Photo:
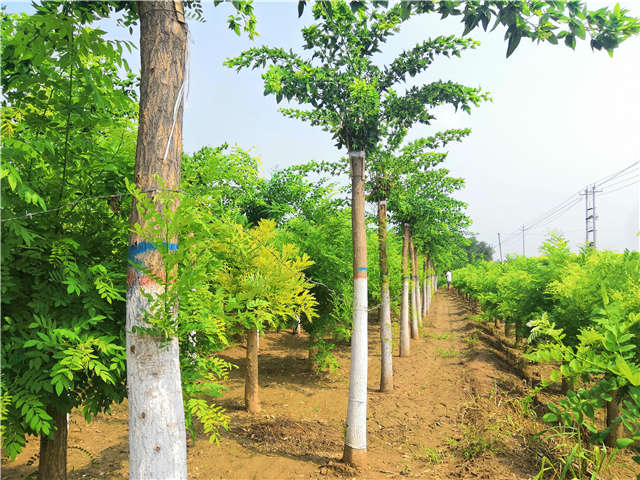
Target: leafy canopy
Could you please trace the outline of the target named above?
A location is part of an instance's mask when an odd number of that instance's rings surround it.
[[[303,48],[309,55],[305,58],[293,52],[279,48],[263,47],[249,49],[236,58],[227,59],[224,64],[239,71],[244,68],[269,67],[263,75],[265,95],[275,95],[277,103],[285,99],[309,106],[310,109],[284,108],[280,111],[286,116],[300,119],[331,133],[338,148],[346,147],[350,151],[363,150],[369,152],[376,147],[383,134],[389,136],[404,135],[404,131],[415,123],[429,124],[434,117],[428,112],[431,107],[446,103],[469,112],[471,107],[488,97],[478,89],[471,88],[452,82],[437,81],[424,85],[407,88],[403,93],[397,90],[397,85],[426,70],[438,55],[459,56],[463,50],[476,47],[476,42],[451,36],[441,36],[424,42],[402,53],[388,65],[378,66],[372,58],[408,17],[401,16],[399,9],[386,10],[375,4],[353,11],[345,1],[331,3],[330,9],[323,1],[313,5],[314,24],[302,29],[304,41]]]

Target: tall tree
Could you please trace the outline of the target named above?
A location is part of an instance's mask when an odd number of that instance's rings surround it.
[[[367,5],[366,10],[354,13],[346,2],[315,3],[312,10],[316,23],[303,29],[304,49],[312,53],[308,59],[282,49],[265,47],[251,49],[225,62],[227,66],[240,70],[244,68],[270,66],[264,75],[265,93],[274,95],[279,103],[283,98],[312,106],[310,110],[286,108],[280,110],[287,116],[300,119],[331,132],[338,148],[346,147],[348,153],[352,183],[352,221],[354,301],[350,386],[344,459],[347,463],[357,464],[366,462],[367,344],[367,271],[364,199],[365,157],[374,150],[380,139],[383,124],[392,135],[401,133],[416,122],[428,124],[434,117],[428,111],[429,106],[448,103],[467,111],[485,97],[480,91],[451,82],[437,82],[408,89],[401,95],[394,88],[407,78],[425,70],[438,54],[455,55],[475,45],[473,41],[441,36],[427,41],[400,55],[388,65],[381,68],[373,62],[373,56],[408,17],[402,17],[400,7],[385,11],[377,5]]]
[[[2,397],[4,406],[2,440],[3,452],[12,459],[24,448],[26,435],[40,436],[39,479],[66,479],[67,415],[73,408],[81,408],[87,421],[125,397],[124,314],[124,272],[126,268],[126,212],[129,202],[118,194],[125,192],[125,179],[130,178],[135,144],[136,97],[132,77],[121,55],[125,43],[105,40],[104,33],[88,25],[90,20],[75,14],[70,4],[51,3],[34,4],[35,14],[2,15],[2,256]]]
[[[180,376],[179,345],[177,336],[162,338],[145,331],[148,326],[147,317],[155,313],[149,310],[152,300],[165,292],[164,285],[143,272],[139,265],[152,272],[156,277],[163,278],[167,275],[160,253],[149,240],[136,233],[136,226],[142,230],[147,229],[147,219],[134,202],[130,219],[132,233],[130,237],[129,258],[132,263],[129,269],[127,283],[127,313],[126,328],[128,397],[129,401],[129,469],[131,479],[168,478],[187,479],[185,420]],[[179,187],[181,171],[182,127],[187,31],[181,1],[173,2],[168,9],[164,1],[139,2],[141,72],[139,125],[135,169],[135,186],[152,199],[160,189],[174,190]],[[166,247],[170,250],[178,249],[177,238],[170,238]],[[162,204],[156,204],[155,209],[161,210]],[[167,208],[175,209],[178,205],[171,205]]]

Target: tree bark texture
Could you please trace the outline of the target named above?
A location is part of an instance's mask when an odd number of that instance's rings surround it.
[[[181,480],[187,478],[186,457],[186,439],[179,359],[178,338],[161,339],[144,332],[132,332],[133,327],[149,327],[144,318],[150,306],[145,293],[153,297],[163,293],[164,287],[131,266],[128,268],[126,322],[127,375],[129,414],[129,475],[132,480],[166,478]],[[134,177],[136,186],[153,199],[155,189],[161,187],[155,175],[164,181],[163,188],[176,189],[180,182],[182,143],[182,118],[187,27],[181,14],[183,1],[177,0],[171,3],[160,1],[139,1],[141,71],[139,124]],[[134,263],[143,264],[162,279],[165,273],[160,254],[147,239],[131,233],[129,247],[129,257]],[[139,215],[134,201],[131,216],[131,227],[139,222],[144,229],[146,223]],[[169,242],[169,249],[177,249],[176,238]]]
[[[47,412],[53,417],[55,428],[50,437],[44,436],[40,436],[40,446],[38,476],[38,480],[66,480],[67,476],[67,447],[68,431],[67,414],[53,410]]]
[[[403,224],[403,236],[402,259],[402,294],[401,305],[400,328],[400,340],[399,349],[400,357],[406,357],[410,355],[410,335],[409,292],[409,271],[408,266],[409,244],[409,224]]]
[[[622,423],[619,417],[620,416],[617,392],[613,392],[611,401],[606,402],[606,425],[611,428],[605,440],[605,445],[613,449],[616,445],[616,441],[620,436]]]
[[[381,346],[381,367],[380,392],[388,392],[393,390],[392,346],[391,310],[390,303],[390,294],[388,270],[387,249],[387,209],[386,200],[380,200],[378,203],[378,230],[380,271],[381,279],[381,304],[379,314]]]
[[[259,395],[259,369],[258,365],[259,337],[259,333],[257,329],[249,329],[247,333],[245,390],[245,404],[246,408],[249,413],[257,413],[261,411],[261,407]]]
[[[350,151],[349,155],[351,167],[352,189],[352,226],[354,290],[350,372],[346,435],[343,460],[352,465],[361,466],[366,463],[366,432],[368,353],[368,308],[367,273],[367,252],[365,218],[365,174],[365,151]]]
[[[414,245],[411,233],[409,236],[409,254],[411,257],[410,285],[411,299],[411,339],[420,339],[418,319],[418,306],[416,282],[415,280],[417,271],[415,263]]]

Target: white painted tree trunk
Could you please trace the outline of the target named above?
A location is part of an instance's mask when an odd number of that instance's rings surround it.
[[[156,284],[141,286],[142,273],[134,272],[135,279],[127,294],[127,322],[126,327],[128,399],[129,409],[129,465],[130,479],[139,480],[166,478],[181,480],[187,480],[186,457],[186,437],[183,400],[181,386],[178,339],[174,338],[167,341],[162,341],[145,333],[132,333],[132,326],[147,327],[143,320],[144,313],[147,309],[147,300],[140,291],[141,287],[146,293],[156,295],[162,292],[162,287]]]
[[[422,285],[422,297],[423,295],[422,304],[422,317],[424,318],[426,317],[428,313],[429,303],[429,299],[427,293],[428,289],[427,284],[428,284],[428,280],[426,276],[423,278]]]
[[[367,246],[366,241],[364,176],[365,168],[365,151],[350,151],[349,155],[351,166],[352,188],[352,225],[354,294],[353,305],[349,394],[348,402],[347,421],[344,454],[343,458],[345,462],[354,465],[364,465],[366,461],[366,432],[368,361],[368,301],[367,278]]]
[[[409,224],[403,224],[403,242],[402,265],[402,294],[401,305],[400,328],[400,333],[399,352],[401,357],[406,357],[410,355],[410,319],[409,306],[409,282],[408,265],[409,237]]]
[[[393,390],[392,347],[393,349],[392,336],[390,300],[390,293],[388,283],[382,285],[381,309],[380,313],[381,347],[381,384],[380,391],[387,392]]]
[[[130,265],[127,279],[126,320],[127,383],[129,410],[129,479],[134,480],[160,479],[187,480],[186,451],[186,435],[177,338],[160,339],[142,331],[132,331],[136,327],[147,327],[145,314],[149,309],[148,301],[143,292],[153,297],[163,293],[163,286]],[[148,1],[137,3],[140,25],[140,50],[141,66],[139,123],[134,176],[137,187],[152,199],[156,190],[161,188],[176,189],[180,183],[182,145],[182,121],[187,39],[188,30],[184,18],[182,0],[172,2]],[[151,270],[159,278],[164,278],[165,270],[160,253],[145,239],[132,230],[130,237],[129,258]],[[140,215],[134,200],[130,223],[132,227],[137,223],[146,229],[146,219]],[[178,305],[172,305],[173,313],[177,314]],[[178,247],[174,242],[168,246],[170,250]]]

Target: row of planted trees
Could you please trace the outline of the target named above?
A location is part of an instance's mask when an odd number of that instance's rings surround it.
[[[484,262],[453,271],[453,284],[458,291],[478,304],[485,319],[496,324],[504,323],[505,334],[513,337],[516,344],[525,349],[525,357],[535,362],[551,364],[555,368],[542,385],[561,381],[564,399],[547,405],[550,411],[544,419],[568,427],[581,438],[586,435],[591,442],[614,448],[625,448],[640,440],[640,253],[628,251],[622,254],[586,248],[579,253],[570,253],[567,242],[559,237],[553,237],[542,246],[543,257],[510,257],[506,263]]]
[[[164,2],[37,3],[35,15],[2,15],[3,65],[3,177],[11,188],[3,190],[2,284],[3,292],[3,442],[6,454],[16,455],[28,434],[41,435],[40,478],[64,478],[67,412],[79,406],[88,420],[128,394],[130,415],[130,471],[132,478],[186,478],[186,446],[183,424],[197,415],[212,436],[225,421],[221,411],[200,395],[216,395],[230,366],[209,355],[225,347],[235,332],[246,335],[248,360],[247,402],[250,409],[257,382],[257,334],[300,320],[308,331],[321,359],[330,359],[326,336],[350,336],[352,352],[345,460],[354,464],[366,454],[367,316],[370,298],[380,297],[383,345],[388,345],[390,300],[395,280],[392,258],[400,238],[385,228],[387,207],[403,238],[402,353],[408,354],[407,336],[418,336],[418,324],[430,297],[428,280],[418,288],[418,252],[423,254],[423,276],[433,278],[434,265],[447,263],[467,221],[460,204],[449,196],[462,183],[436,167],[445,157],[432,151],[469,133],[457,130],[405,144],[408,128],[433,122],[432,107],[448,104],[466,111],[487,97],[479,90],[444,80],[405,88],[404,81],[428,69],[438,55],[457,56],[476,42],[447,35],[420,42],[381,67],[373,58],[405,21],[418,14],[461,15],[466,33],[479,25],[486,29],[491,18],[508,27],[509,55],[524,37],[574,44],[589,28],[593,47],[611,50],[639,27],[623,10],[587,12],[585,8],[546,2],[530,9],[528,3],[478,6],[475,2],[403,2],[389,7],[383,2],[316,2],[312,8],[314,23],[302,30],[307,58],[277,48],[254,48],[225,63],[231,68],[264,67],[265,94],[310,106],[310,110],[282,109],[284,114],[323,128],[332,135],[338,149],[347,148],[351,188],[350,208],[323,183],[320,188],[301,174],[308,166],[277,173],[268,181],[259,180],[254,160],[242,151],[204,150],[182,159],[182,103],[185,87],[187,28],[182,1]],[[138,103],[135,77],[121,55],[131,43],[109,41],[89,23],[119,11],[122,25],[140,22],[141,77]],[[231,29],[256,33],[252,3],[240,1],[229,21]],[[365,196],[379,205],[379,239],[365,227]],[[379,247],[380,285],[371,282],[374,262],[367,261],[368,237]],[[202,21],[202,4],[186,1],[187,13]],[[524,19],[540,17],[537,29]],[[414,311],[409,322],[409,290]],[[333,256],[326,245],[341,250]],[[391,361],[389,348],[382,357]]]
[[[167,416],[192,431],[197,418],[213,440],[228,423],[223,411],[211,400],[224,391],[224,379],[232,367],[213,355],[240,338],[247,343],[246,407],[253,412],[260,410],[258,386],[258,336],[300,322],[310,337],[310,350],[319,369],[336,365],[331,353],[337,341],[352,339],[352,213],[345,192],[330,182],[344,170],[344,163],[303,165],[274,172],[267,181],[258,175],[258,160],[237,147],[204,148],[181,158],[180,172],[174,162],[170,177],[136,172],[147,179],[145,184],[133,184],[137,98],[130,78],[120,79],[117,68],[127,68],[118,45],[103,40],[103,34],[71,21],[56,35],[57,11],[52,4],[39,7],[35,15],[3,16],[5,103],[3,122],[4,176],[10,189],[3,191],[3,444],[5,456],[16,457],[30,435],[41,436],[40,478],[63,478],[66,465],[67,413],[80,407],[88,421],[128,395],[133,429],[156,422],[157,437],[162,435]],[[380,229],[366,229],[368,257],[380,256],[381,262],[369,262],[370,281],[364,295],[387,312],[383,348],[387,349],[382,389],[389,390],[392,386],[390,315],[392,298],[398,298],[403,285],[401,264],[405,265],[404,299],[412,298],[414,322],[403,322],[402,337],[417,336],[418,311],[426,312],[426,301],[419,302],[417,252],[424,254],[423,291],[431,290],[434,257],[446,249],[447,240],[423,229],[415,220],[429,214],[433,220],[447,225],[450,206],[457,211],[463,205],[447,196],[463,184],[436,167],[446,156],[433,151],[468,132],[449,132],[370,156],[379,170],[362,186],[370,201],[380,203]],[[158,389],[180,394],[177,404],[155,420],[139,394],[158,390],[155,378],[132,364],[134,358],[153,358],[153,341],[164,345],[162,365],[175,364],[179,383],[164,382]],[[53,32],[48,36],[38,35],[41,58],[36,66],[21,54],[25,42],[38,31]],[[130,222],[134,241],[128,246],[128,213],[135,204],[135,216]],[[389,229],[385,208],[388,201],[397,230]],[[131,449],[148,442],[139,434],[131,440]],[[460,236],[467,219],[450,229]],[[132,323],[126,330],[122,320],[127,309]],[[137,388],[125,389],[126,372]],[[409,319],[409,302],[404,301],[402,317]],[[411,197],[420,194],[424,203],[412,205]],[[25,216],[36,205],[45,213]],[[402,342],[403,356],[409,355],[408,342]],[[89,95],[103,109],[86,102]],[[127,332],[134,338],[125,350]],[[54,60],[66,52],[63,62]]]

